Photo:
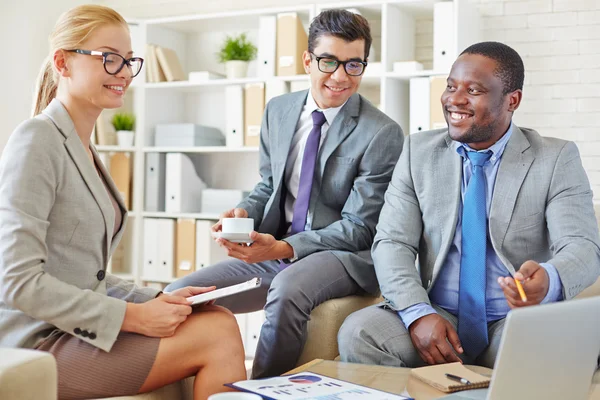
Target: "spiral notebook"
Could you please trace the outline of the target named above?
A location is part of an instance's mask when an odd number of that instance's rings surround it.
[[[465,390],[484,388],[489,386],[491,378],[471,371],[459,362],[442,364],[416,368],[411,370],[411,374],[416,378],[430,385],[439,390],[447,393]],[[452,374],[464,378],[470,382],[470,384],[464,384],[447,378],[445,374]]]

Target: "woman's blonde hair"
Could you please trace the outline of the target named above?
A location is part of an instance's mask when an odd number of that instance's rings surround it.
[[[128,27],[127,23],[121,15],[114,10],[105,6],[95,5],[84,5],[73,8],[61,15],[55,26],[53,31],[49,37],[50,51],[49,55],[45,59],[36,84],[36,89],[34,99],[33,116],[37,115],[42,112],[56,95],[58,81],[58,77],[53,67],[53,56],[55,51],[59,49],[75,49],[83,42],[98,28],[107,25],[122,25]]]

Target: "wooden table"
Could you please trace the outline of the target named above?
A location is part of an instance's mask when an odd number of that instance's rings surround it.
[[[448,395],[410,376],[410,368],[400,368],[355,364],[316,359],[289,372],[289,374],[306,371],[316,373],[372,388],[406,396],[419,400],[429,400],[436,399]],[[589,400],[600,400],[600,374],[595,374]],[[475,366],[466,366],[478,373],[491,376],[491,369]]]

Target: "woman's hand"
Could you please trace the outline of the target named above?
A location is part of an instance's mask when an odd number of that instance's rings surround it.
[[[185,321],[187,317],[192,311],[192,307],[186,297],[166,294],[162,294],[156,298],[141,304],[127,303],[127,307],[121,331],[132,332],[152,337],[168,337],[173,335],[180,324]]]

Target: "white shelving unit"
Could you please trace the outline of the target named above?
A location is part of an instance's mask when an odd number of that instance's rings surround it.
[[[433,18],[435,0],[366,0],[343,3],[312,4],[289,7],[245,10],[221,13],[185,15],[174,17],[132,21],[132,40],[137,54],[144,55],[146,44],[151,43],[175,50],[186,73],[202,70],[223,72],[225,67],[217,62],[216,54],[225,36],[245,32],[253,43],[257,43],[260,16],[291,12],[298,13],[307,33],[311,19],[324,9],[345,8],[361,13],[370,23],[373,37],[371,56],[359,92],[400,124],[407,133],[409,125],[409,82],[411,78],[446,75],[449,70],[433,70],[434,48]],[[146,83],[144,71],[137,77],[128,94],[127,108],[136,114],[136,131],[134,147],[96,146],[100,152],[129,152],[133,159],[132,210],[124,245],[128,245],[126,258],[130,263],[129,270],[120,273],[138,284],[144,283],[141,265],[143,257],[143,218],[186,218],[216,220],[218,215],[211,213],[182,213],[148,212],[144,211],[144,171],[145,155],[149,153],[186,153],[192,158],[199,175],[211,188],[251,190],[258,181],[258,147],[229,148],[224,146],[206,147],[154,147],[154,129],[157,124],[187,122],[213,126],[225,131],[226,109],[224,90],[225,86],[264,82],[309,82],[308,75],[290,76],[257,77],[256,62],[250,62],[248,78],[210,80],[202,82],[177,81],[173,82]],[[479,24],[475,8],[466,0],[450,0],[454,7],[453,27],[454,47],[448,50],[455,56],[471,43],[478,41]],[[407,74],[393,73],[394,61],[420,61],[428,69]]]
[[[245,32],[253,43],[257,43],[260,16],[291,12],[298,13],[307,32],[311,20],[322,10],[334,8],[347,8],[360,13],[370,22],[373,38],[373,44],[369,63],[359,91],[408,131],[409,121],[409,82],[411,78],[444,75],[448,70],[433,70],[434,48],[433,18],[435,0],[366,0],[343,3],[313,4],[290,7],[245,10],[221,13],[185,15],[174,17],[132,21],[132,40],[137,54],[143,55],[147,42],[175,50],[186,72],[203,70],[223,72],[225,67],[217,62],[216,54],[225,36]],[[198,172],[210,188],[251,190],[258,181],[258,147],[229,148],[224,146],[206,147],[155,147],[153,137],[156,124],[163,123],[190,122],[216,127],[225,132],[226,112],[224,90],[225,86],[274,81],[287,83],[309,81],[308,75],[256,77],[256,63],[251,61],[247,78],[210,80],[202,82],[172,82],[146,83],[144,71],[137,77],[128,94],[127,106],[137,117],[135,142],[133,147],[97,146],[100,152],[128,152],[133,158],[132,212],[125,240],[129,270],[122,274],[138,284],[144,284],[141,265],[143,257],[143,218],[187,218],[216,220],[218,215],[210,213],[183,213],[145,212],[144,208],[144,166],[146,153],[186,153],[192,158]],[[468,45],[478,40],[478,18],[473,6],[466,0],[450,0],[454,7],[453,31],[447,33],[455,38],[455,47],[448,50],[455,56]],[[394,73],[393,62],[419,60],[427,70],[406,74]]]
[[[323,9],[344,8],[356,10],[369,21],[374,39],[370,59],[359,92],[391,117],[408,133],[409,127],[409,82],[411,78],[447,75],[448,68],[434,70],[433,60],[438,56],[434,44],[434,0],[366,0],[345,3],[315,4],[279,8],[253,9],[232,12],[190,15],[135,21],[132,26],[132,40],[136,54],[144,56],[146,44],[154,44],[175,50],[186,74],[192,71],[205,71],[224,72],[224,67],[217,62],[216,54],[225,36],[245,32],[253,43],[258,44],[259,17],[290,12],[298,14],[307,32],[311,20]],[[248,78],[211,80],[202,82],[172,82],[146,83],[144,71],[137,77],[128,94],[127,108],[137,116],[134,147],[98,146],[100,152],[129,152],[133,157],[132,213],[122,244],[125,254],[118,275],[139,284],[147,283],[142,271],[144,226],[144,218],[217,220],[219,215],[211,213],[182,213],[148,212],[144,209],[145,156],[149,153],[186,153],[191,157],[202,180],[212,188],[251,190],[259,180],[258,167],[259,152],[257,147],[230,148],[226,147],[154,147],[154,128],[159,123],[193,123],[217,127],[225,133],[226,119],[225,86],[263,82],[284,82],[288,88],[294,83],[310,82],[307,75],[291,76],[257,77],[257,62],[250,62]],[[453,4],[452,28],[446,33],[453,44],[443,50],[453,59],[467,46],[479,40],[479,18],[473,5],[467,0],[436,1]],[[246,353],[252,356],[260,324],[260,317],[249,317],[247,321],[239,320],[246,339]],[[394,61],[420,61],[427,70],[404,74],[393,72]],[[166,279],[158,283],[169,283],[174,279]]]

